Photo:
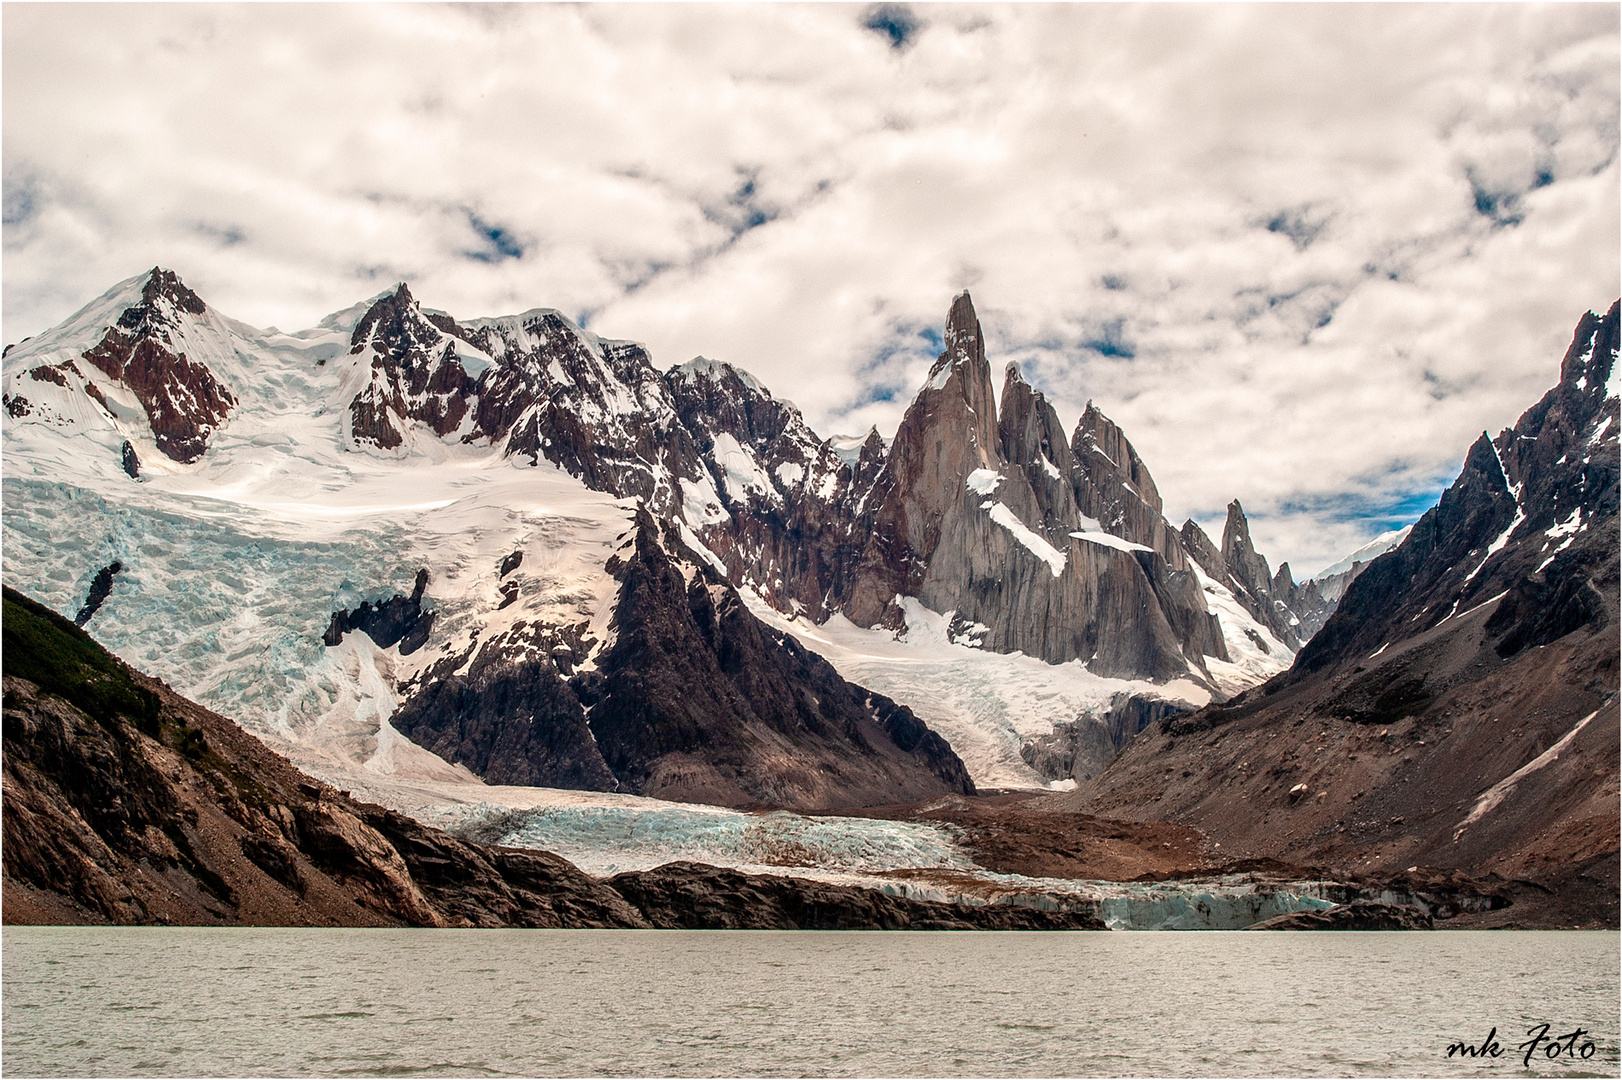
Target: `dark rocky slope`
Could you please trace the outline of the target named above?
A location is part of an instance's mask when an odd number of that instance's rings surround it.
[[[392,720],[401,733],[450,761],[463,763],[492,782],[586,787],[733,806],[773,806],[806,809],[864,805],[974,792],[966,771],[950,747],[903,706],[844,681],[826,661],[755,619],[726,580],[643,510],[627,546],[608,566],[621,583],[607,644],[582,670],[572,671],[573,648],[536,649],[531,641],[493,641],[480,646],[476,658],[449,657],[426,675]]]
[[[6,922],[74,922],[305,925],[637,926],[644,921],[621,897],[555,856],[478,847],[348,797],[303,775],[239,728],[124,666],[59,617],[7,588],[4,601],[4,909]]]
[[[1418,865],[1527,881],[1527,891],[1549,890],[1602,924],[1617,925],[1618,811],[1618,399],[1606,389],[1617,357],[1618,307],[1584,317],[1561,367],[1561,381],[1511,428],[1472,446],[1460,476],[1399,547],[1377,559],[1353,581],[1322,631],[1300,652],[1291,670],[1227,703],[1153,725],[1072,801],[1094,813],[1188,823],[1222,842],[1225,852],[1376,871]]]
[[[701,929],[852,929],[1018,930],[1105,929],[1105,924],[1094,915],[1079,911],[1050,911],[1011,905],[966,906],[904,900],[878,892],[797,879],[755,875],[693,863],[675,863],[649,871],[615,875],[607,883],[635,905],[658,928]]]
[[[386,809],[359,802],[302,774],[240,729],[113,659],[69,622],[7,588],[4,595],[3,842],[1,849],[4,923],[687,928],[1008,929],[1100,929],[1092,915],[915,902],[857,888],[678,864],[603,882],[548,853],[491,847],[453,837]]]

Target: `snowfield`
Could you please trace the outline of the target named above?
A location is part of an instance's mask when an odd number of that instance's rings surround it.
[[[952,615],[932,612],[913,597],[902,598],[907,627],[901,636],[882,629],[862,629],[837,614],[820,626],[805,619],[785,617],[745,590],[740,593],[760,620],[794,635],[808,648],[828,659],[844,678],[907,704],[926,724],[948,740],[979,788],[1034,789],[1055,787],[1032,770],[1019,755],[1022,744],[1052,732],[1056,723],[1101,715],[1121,692],[1181,702],[1194,709],[1210,702],[1210,692],[1191,679],[1162,684],[1141,680],[1110,679],[1095,675],[1080,660],[1057,666],[1023,654],[991,653],[953,642],[948,631]]]
[[[1207,608],[1217,615],[1230,660],[1226,662],[1207,656],[1204,660],[1213,680],[1224,693],[1232,695],[1288,669],[1294,660],[1294,654],[1266,627],[1258,622],[1237,600],[1230,589],[1208,576],[1195,560],[1190,559],[1189,564],[1194,571],[1204,593]]]

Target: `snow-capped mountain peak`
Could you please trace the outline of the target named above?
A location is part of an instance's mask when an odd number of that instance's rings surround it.
[[[153,448],[177,463],[190,464],[203,455],[211,436],[237,404],[237,398],[221,379],[226,368],[240,375],[234,332],[170,271],[159,267],[121,283],[53,330],[7,350],[5,361],[5,408],[13,418],[36,414],[43,422],[123,434],[132,427],[149,431]]]
[[[1412,524],[1382,533],[1373,539],[1341,559],[1313,575],[1310,580],[1322,581],[1350,571],[1358,564],[1368,564],[1375,558],[1400,544],[1407,536],[1412,528]]]

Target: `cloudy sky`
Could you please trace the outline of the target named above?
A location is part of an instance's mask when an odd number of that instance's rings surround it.
[[[1016,359],[1072,425],[1089,397],[1122,425],[1152,469],[1171,517],[1219,522],[1228,499],[1242,498],[1262,551],[1307,573],[1430,505],[1477,433],[1509,424],[1551,384],[1578,315],[1619,295],[1619,34],[1617,5],[1048,6],[898,5],[277,6],[10,4],[3,9],[4,341],[48,328],[116,281],[158,264],[173,268],[215,308],[256,325],[296,329],[404,279],[422,301],[464,318],[556,306],[603,335],[647,341],[661,367],[701,354],[747,367],[824,433],[893,430],[935,353],[951,296],[971,289],[995,364]]]

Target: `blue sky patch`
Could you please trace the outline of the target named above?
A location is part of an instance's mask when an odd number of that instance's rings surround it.
[[[504,227],[487,222],[469,209],[466,214],[469,225],[478,236],[483,245],[480,249],[463,252],[471,260],[487,263],[497,263],[510,259],[519,259],[524,255],[524,249],[512,232]]]
[[[888,38],[892,49],[902,52],[915,40],[922,24],[909,5],[903,4],[885,3],[873,6],[867,10],[862,24],[865,28]]]

